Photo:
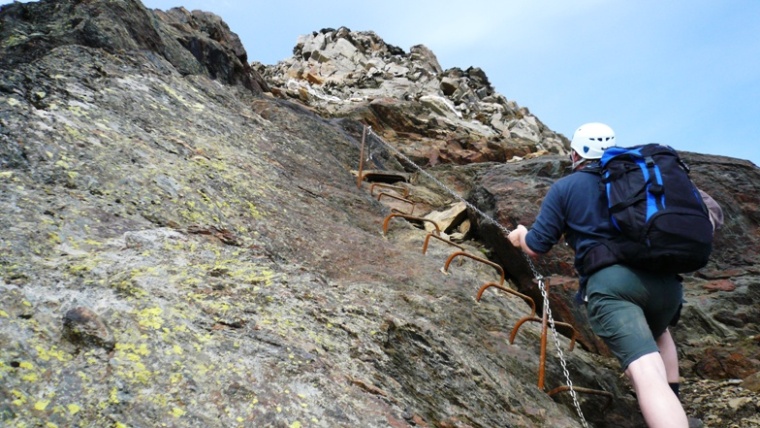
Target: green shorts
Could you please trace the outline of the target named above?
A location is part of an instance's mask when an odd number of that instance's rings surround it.
[[[645,272],[620,265],[613,265],[598,271],[589,277],[586,290],[588,302],[587,309],[590,325],[595,334],[603,339],[611,351],[619,360],[624,371],[628,365],[643,355],[659,351],[655,341],[679,314],[683,296],[682,284],[674,275],[662,275]]]

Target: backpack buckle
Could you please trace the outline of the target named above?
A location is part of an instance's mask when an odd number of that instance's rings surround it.
[[[648,192],[653,195],[658,196],[662,195],[664,192],[664,188],[661,184],[657,183],[653,183],[648,187]]]

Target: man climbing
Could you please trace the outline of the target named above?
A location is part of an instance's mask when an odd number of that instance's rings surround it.
[[[576,129],[571,142],[571,157],[573,173],[555,182],[547,193],[531,231],[519,224],[508,236],[511,243],[533,257],[549,251],[564,234],[566,242],[575,250],[575,267],[580,272],[590,324],[594,333],[601,337],[620,362],[621,366],[633,384],[642,413],[649,427],[686,428],[689,422],[677,395],[678,364],[675,344],[667,328],[679,313],[683,295],[682,286],[676,275],[647,272],[616,263],[591,272],[583,272],[584,259],[590,250],[602,242],[619,234],[612,224],[602,190],[598,172],[600,167],[599,162],[605,149],[616,145],[614,131],[607,125],[600,123],[587,123]]]

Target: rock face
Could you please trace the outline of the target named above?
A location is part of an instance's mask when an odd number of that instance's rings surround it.
[[[542,150],[553,153],[565,154],[568,146],[567,138],[550,130],[525,108],[519,106],[494,90],[483,70],[476,68],[442,70],[434,53],[422,45],[413,46],[407,54],[400,48],[387,44],[373,32],[353,32],[343,27],[336,29],[326,29],[300,37],[292,58],[268,67],[255,63],[254,67],[270,82],[273,92],[281,97],[298,101],[313,108],[324,116],[351,118],[372,126],[375,131],[416,163],[424,166],[442,163],[468,164],[473,162],[502,161]]]
[[[169,62],[174,70],[182,75],[205,75],[225,83],[242,85],[255,93],[268,89],[261,77],[247,64],[247,55],[237,35],[216,15],[199,11],[189,12],[181,7],[165,12],[150,12],[137,0],[107,1],[41,1],[13,7],[7,6],[3,9],[4,24],[0,31],[4,43],[1,48],[0,67],[8,69],[38,60],[57,47],[75,45],[88,46],[113,54],[139,51],[151,54],[147,57],[152,62],[157,61],[156,55]]]
[[[479,103],[466,104],[465,85],[479,101],[496,96],[479,70],[442,72],[430,51],[418,46],[408,55],[373,36],[328,30],[305,37],[292,62],[321,60],[324,70],[334,66],[335,52],[378,52],[372,79],[354,82],[358,97],[373,85],[406,86],[411,99],[369,98],[355,105],[318,103],[310,93],[325,87],[348,94],[351,86],[314,83],[293,99],[282,77],[249,65],[237,37],[214,15],[181,9],[153,12],[129,0],[69,1],[10,4],[0,11],[0,223],[0,426],[143,426],[486,427],[583,426],[568,392],[546,393],[567,383],[551,337],[542,392],[538,386],[541,324],[527,321],[510,343],[509,331],[532,312],[524,299],[494,287],[475,299],[482,285],[499,281],[498,269],[470,257],[491,257],[518,290],[532,291],[523,264],[504,259],[497,234],[474,215],[456,226],[459,249],[429,236],[422,223],[395,214],[414,205],[415,216],[462,216],[456,206],[464,201],[505,224],[528,221],[548,186],[566,170],[560,155],[507,164],[441,158],[437,167],[418,171],[394,151],[402,150],[419,161],[434,152],[436,129],[446,138],[488,142],[487,148],[518,141],[516,119],[508,135],[487,124],[466,125]],[[757,365],[757,167],[738,160],[690,155],[690,160],[704,175],[698,183],[726,207],[726,225],[716,244],[715,263],[687,279],[691,293],[679,336],[684,376],[744,377],[749,388]],[[604,391],[613,397],[578,392],[581,411],[591,426],[640,427],[636,404],[617,367],[587,332],[571,352],[568,338],[556,337],[575,387]],[[562,252],[538,265],[552,277],[552,307],[558,320],[572,321],[582,332],[582,310],[561,303],[576,281]],[[410,193],[385,188],[386,196],[354,174],[364,155],[370,168],[412,178],[394,185]],[[536,121],[541,138],[520,146],[522,155],[561,138]],[[446,118],[437,102],[422,100],[434,86],[462,117]],[[733,422],[752,417],[752,395],[727,399],[742,413]],[[391,63],[428,75],[397,71],[403,80],[394,83]]]

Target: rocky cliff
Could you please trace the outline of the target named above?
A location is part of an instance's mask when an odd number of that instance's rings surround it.
[[[422,45],[412,46],[408,54],[398,47],[387,44],[373,32],[353,32],[342,26],[338,29],[325,29],[301,37],[294,49],[293,57],[268,68],[255,62],[254,67],[270,82],[275,95],[300,101],[312,107],[323,116],[349,118],[369,125],[388,142],[397,143],[400,151],[421,165],[435,165],[439,163],[469,164],[473,162],[504,161],[538,151],[565,154],[567,145],[567,138],[550,130],[526,108],[496,92],[483,70],[476,68],[442,70],[434,53]]]
[[[135,0],[47,1],[3,6],[0,10],[0,223],[0,420],[2,426],[351,427],[362,426],[513,427],[640,426],[636,404],[617,367],[586,332],[575,346],[567,336],[550,336],[545,367],[541,368],[541,323],[526,322],[510,341],[510,329],[532,313],[525,297],[537,289],[518,254],[510,254],[478,212],[509,225],[529,221],[549,183],[566,172],[565,139],[493,89],[481,69],[441,71],[433,53],[419,45],[408,54],[371,34],[327,29],[303,37],[292,59],[268,68],[249,61],[236,35],[216,15],[188,10],[151,11]],[[751,422],[756,408],[758,313],[757,309],[758,169],[746,161],[689,154],[698,182],[724,205],[727,216],[712,265],[686,279],[690,294],[679,335],[684,376],[711,382],[713,409],[698,408],[716,427]],[[582,313],[561,298],[571,293],[575,279],[561,250],[538,265],[550,281],[555,317],[583,331]],[[427,232],[424,217],[454,220],[440,233]],[[566,385],[565,367],[576,389],[581,418]],[[476,299],[480,287],[493,286]]]

